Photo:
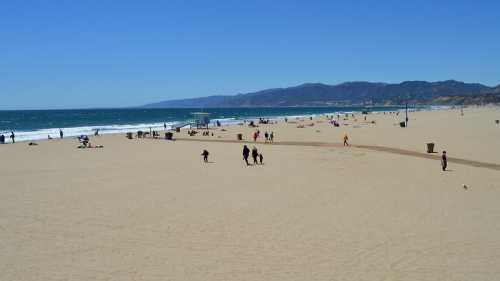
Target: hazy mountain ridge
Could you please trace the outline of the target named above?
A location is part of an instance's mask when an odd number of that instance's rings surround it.
[[[397,84],[365,82],[347,82],[336,85],[330,85],[319,83],[308,83],[286,88],[274,88],[250,93],[233,95],[218,95],[196,98],[172,100],[149,104],[144,106],[148,108],[183,107],[264,107],[295,106],[366,105],[386,105],[403,104],[407,102],[414,104],[469,104],[500,103],[500,86],[490,87],[477,83],[467,83],[451,80],[437,82],[417,81],[407,81]]]

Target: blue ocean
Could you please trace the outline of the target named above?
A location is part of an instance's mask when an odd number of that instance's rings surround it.
[[[168,109],[146,109],[135,108],[131,109],[93,109],[71,110],[18,110],[0,111],[0,134],[10,135],[11,130],[15,132],[17,141],[47,139],[49,135],[53,137],[59,137],[59,128],[64,131],[65,136],[78,136],[84,134],[92,134],[98,129],[100,134],[121,133],[130,131],[145,130],[152,128],[163,128],[165,123],[169,129],[173,125],[180,122],[188,122],[193,119],[191,113],[202,111],[198,108]],[[365,110],[365,107],[292,107],[288,108],[220,108],[202,109],[210,114],[211,121],[219,120],[223,125],[239,123],[245,120],[257,119],[261,117],[273,119],[287,117],[291,118],[301,116],[358,112]],[[369,111],[399,111],[402,107],[370,107]]]

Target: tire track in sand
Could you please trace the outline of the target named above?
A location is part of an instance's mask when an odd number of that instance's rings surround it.
[[[403,155],[420,158],[434,160],[440,160],[440,156],[435,154],[430,154],[397,148],[371,145],[351,145],[349,147],[369,150],[373,151],[390,153],[394,154]],[[256,143],[260,145],[274,145],[297,146],[320,147],[344,147],[341,143],[310,142],[286,141],[280,141],[282,142],[266,143]],[[484,162],[452,157],[448,157],[448,162],[480,168],[485,168],[500,171],[500,164]],[[256,142],[246,141],[231,140],[215,139],[181,138],[177,138],[174,140],[183,141],[208,142],[225,143],[254,144]]]

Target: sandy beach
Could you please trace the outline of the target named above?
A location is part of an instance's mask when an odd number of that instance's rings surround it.
[[[348,280],[499,280],[500,276],[500,168],[500,126],[494,123],[500,116],[499,107],[465,108],[463,116],[457,109],[411,112],[408,129],[398,127],[405,115],[378,113],[340,119],[340,127],[332,126],[325,117],[290,119],[288,123],[263,124],[256,128],[240,125],[211,129],[212,136],[188,136],[186,130],[174,134],[176,141],[157,139],[126,139],[124,135],[108,135],[92,138],[92,144],[105,146],[100,149],[77,149],[78,141],[74,139],[39,141],[37,146],[28,146],[26,142],[0,145],[2,164],[0,172],[0,280]],[[254,145],[264,154],[264,165],[245,166],[241,154],[243,143],[236,142],[236,134],[242,133],[245,141],[251,141],[251,134],[258,128],[262,136]],[[441,171],[439,158],[441,150],[446,150],[450,158],[449,171]],[[262,135],[266,131],[275,133],[274,144],[265,144]],[[434,142],[436,154],[426,155],[427,142]],[[209,163],[203,163],[201,153],[204,148],[210,152]],[[342,147],[342,137],[347,133],[351,147]]]

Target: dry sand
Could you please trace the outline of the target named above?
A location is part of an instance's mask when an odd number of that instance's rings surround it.
[[[31,147],[24,143],[0,146],[3,167],[0,172],[0,280],[500,280],[500,171],[489,168],[450,163],[450,171],[442,172],[436,160],[354,147],[346,148],[337,146],[344,132],[348,132],[352,145],[372,145],[404,149],[416,153],[425,152],[425,142],[436,142],[436,151],[446,149],[450,157],[499,164],[500,127],[493,123],[500,115],[498,108],[474,108],[464,110],[464,117],[456,110],[411,113],[409,128],[404,129],[394,126],[403,116],[371,114],[367,121],[376,120],[375,125],[363,121],[345,120],[350,125],[334,128],[323,121],[323,117],[313,120],[316,126],[299,129],[296,124],[281,124],[259,126],[260,131],[273,130],[276,135],[276,145],[256,144],[264,155],[264,166],[245,167],[240,153],[243,144],[199,141],[129,140],[121,135],[92,138],[93,143],[105,145],[103,149],[76,149],[77,143],[74,139],[45,141]],[[184,131],[176,137],[207,140],[234,140],[236,133],[243,132],[247,140],[253,130],[242,126],[232,126],[225,133],[215,129],[213,137],[188,137]],[[278,145],[280,141],[338,143],[331,146]],[[209,149],[211,163],[203,163],[200,156],[202,149]]]

